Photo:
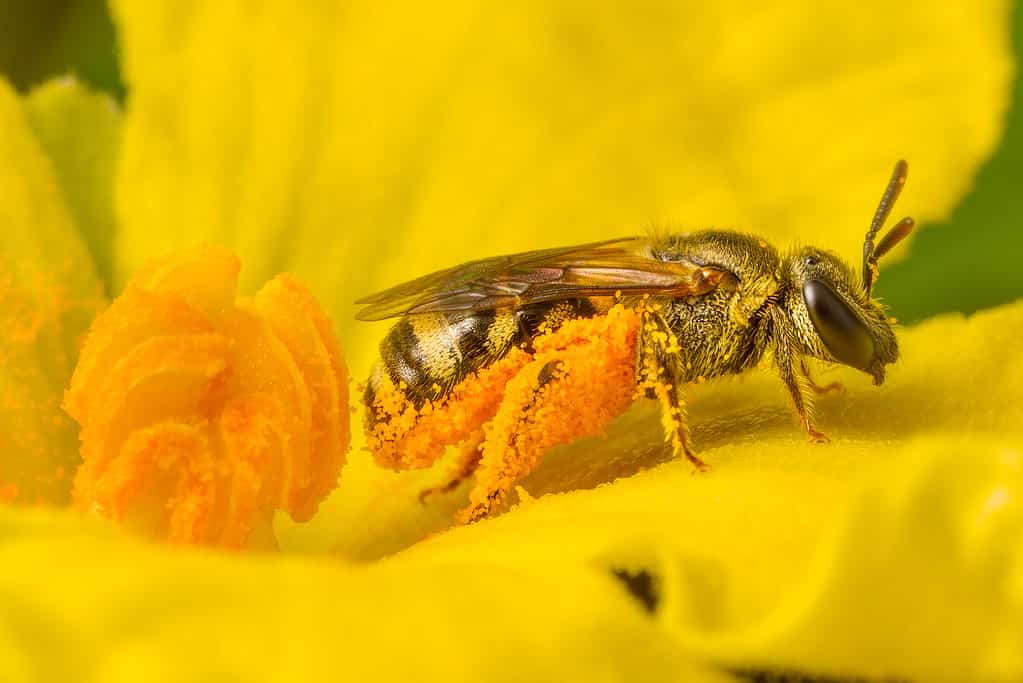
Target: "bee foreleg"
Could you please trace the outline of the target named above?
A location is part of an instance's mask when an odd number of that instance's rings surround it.
[[[680,350],[677,339],[665,320],[655,311],[645,311],[642,317],[637,342],[637,376],[638,390],[644,394],[658,400],[662,408],[662,422],[666,438],[672,445],[674,456],[682,455],[699,470],[706,470],[709,466],[696,455],[692,447],[681,389],[684,379],[681,364]]]
[[[839,382],[832,382],[825,385],[819,385],[814,381],[804,360],[801,359],[801,370],[813,392],[818,395],[825,395],[831,393],[841,394],[845,392],[845,386]]]
[[[812,442],[826,442],[830,439],[816,428],[814,409],[814,385],[806,370],[805,361],[798,350],[795,333],[784,319],[784,314],[775,313],[773,317],[775,340],[775,361],[780,377],[787,389],[801,423]]]

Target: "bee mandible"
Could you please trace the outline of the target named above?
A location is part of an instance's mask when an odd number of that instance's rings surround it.
[[[364,394],[368,445],[379,465],[398,470],[430,466],[449,446],[460,446],[459,467],[444,492],[475,474],[469,507],[459,515],[462,522],[476,522],[505,504],[516,483],[532,471],[549,447],[600,433],[639,396],[660,400],[666,437],[675,452],[702,470],[705,466],[691,445],[682,394],[684,383],[752,370],[769,350],[802,426],[812,441],[827,441],[814,419],[814,396],[837,387],[817,385],[810,376],[806,358],[847,365],[869,374],[877,386],[884,382],[886,366],[899,359],[897,339],[881,303],[871,296],[879,259],[913,230],[914,220],[904,218],[874,244],[907,178],[907,163],[898,161],[865,237],[860,274],[831,251],[810,247],[795,248],[784,255],[756,235],[716,230],[622,239],[487,258],[434,273],[357,301],[365,306],[356,317],[369,321],[400,317],[384,339]]]

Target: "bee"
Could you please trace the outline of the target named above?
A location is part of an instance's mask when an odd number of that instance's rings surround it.
[[[685,383],[752,370],[769,351],[803,429],[813,442],[827,441],[814,419],[814,396],[841,387],[814,383],[805,359],[810,358],[850,366],[871,375],[876,386],[884,383],[886,366],[899,359],[897,339],[882,304],[871,296],[880,258],[913,231],[914,220],[904,218],[874,244],[907,178],[907,163],[898,161],[865,236],[860,273],[830,251],[808,246],[782,253],[756,235],[716,230],[622,239],[487,258],[431,274],[362,299],[358,320],[398,319],[384,338],[364,395],[368,445],[379,465],[398,470],[430,466],[449,446],[460,446],[457,470],[449,484],[426,493],[450,490],[475,473],[476,480],[460,522],[476,522],[505,504],[516,483],[528,474],[550,447],[600,433],[639,396],[660,400],[666,437],[675,452],[702,470],[705,466],[691,445],[682,393]]]

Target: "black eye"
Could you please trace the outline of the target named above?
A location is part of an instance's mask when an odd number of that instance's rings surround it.
[[[839,362],[865,371],[870,366],[874,356],[874,345],[867,329],[859,319],[828,285],[818,280],[808,280],[803,285],[803,297],[815,328],[828,350]]]
[[[808,256],[804,258],[804,264],[809,267],[816,266],[818,262],[817,258],[813,256]]]

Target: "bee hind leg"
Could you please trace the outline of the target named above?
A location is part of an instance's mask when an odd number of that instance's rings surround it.
[[[551,418],[551,406],[544,400],[550,387],[564,377],[563,362],[552,360],[541,365],[531,364],[509,383],[505,398],[482,446],[481,461],[476,485],[470,494],[470,506],[458,516],[461,523],[472,523],[486,518],[492,510],[504,504],[512,487],[534,469],[546,449],[537,427]]]
[[[463,482],[472,477],[478,466],[482,457],[481,448],[483,441],[483,430],[478,430],[459,446],[459,452],[454,470],[449,481],[441,485],[423,490],[419,495],[420,504],[426,504],[431,497],[450,493],[456,490]]]
[[[469,443],[498,409],[506,380],[505,374],[496,372],[483,372],[466,379],[442,399],[419,406],[409,398],[403,387],[396,387],[385,377],[375,385],[364,401],[368,405],[366,426],[367,446],[379,466],[398,471],[429,467],[445,453],[449,446]],[[460,462],[459,472],[471,468],[471,457],[467,455]],[[516,368],[507,373],[510,378]]]
[[[635,376],[630,347],[613,338],[596,337],[550,352],[541,353],[508,383],[503,401],[494,419],[488,424],[475,486],[470,494],[470,506],[458,516],[461,523],[472,523],[483,519],[506,504],[512,489],[537,466],[545,452],[554,446],[603,433],[609,424],[631,404],[635,388]]]

